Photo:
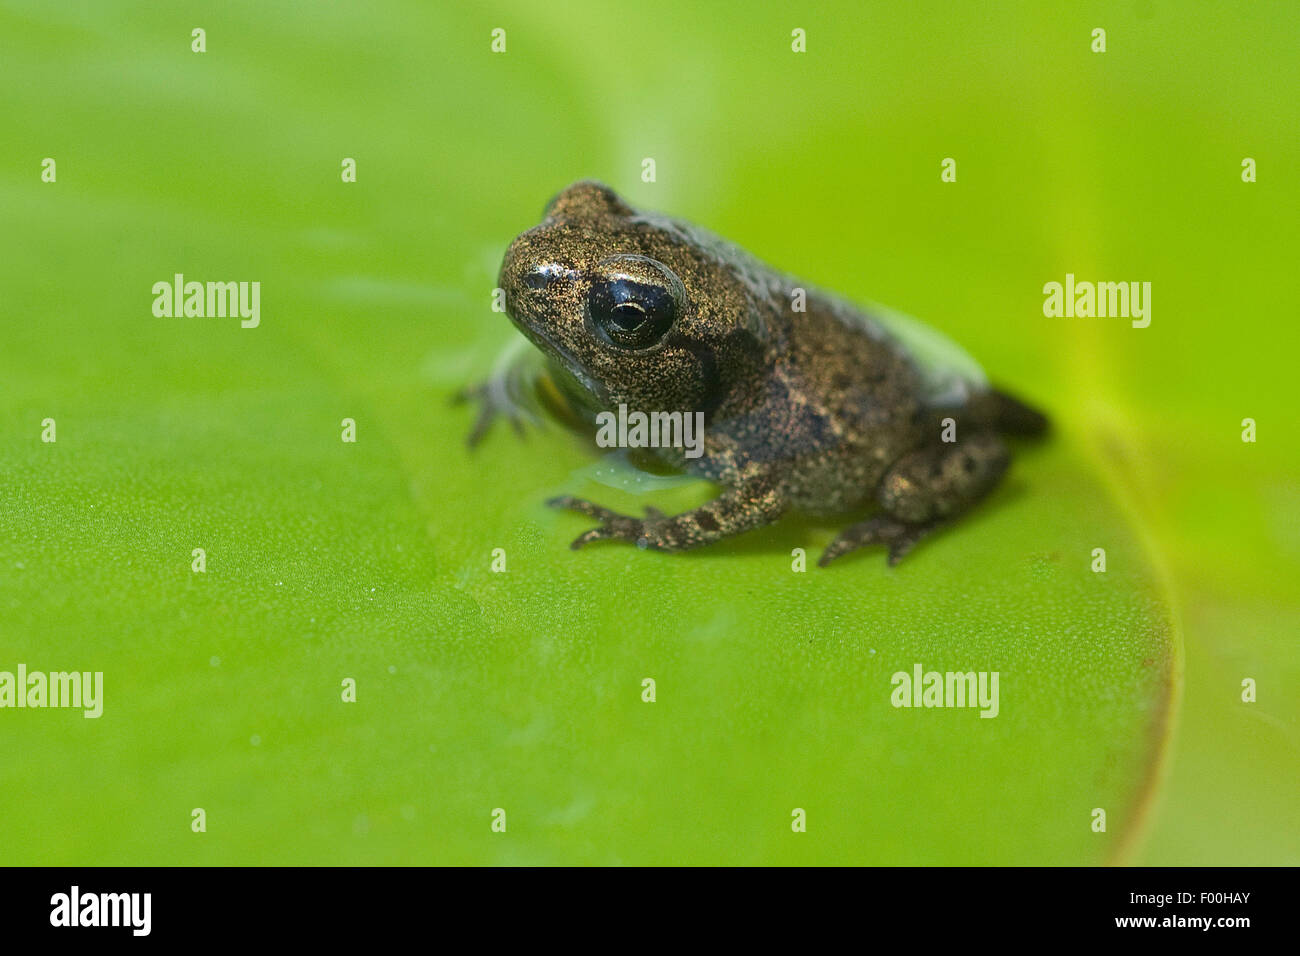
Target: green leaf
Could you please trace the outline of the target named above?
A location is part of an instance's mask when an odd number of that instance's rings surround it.
[[[11,864],[398,863],[1095,863],[1121,860],[1140,832],[1169,733],[1179,660],[1163,578],[1094,445],[1076,368],[1104,353],[1086,334],[1043,329],[1035,290],[1058,270],[1037,257],[1042,209],[995,179],[1006,150],[999,126],[953,114],[950,134],[968,144],[955,197],[940,204],[932,115],[894,77],[952,68],[949,48],[886,50],[871,121],[834,111],[863,79],[851,5],[811,35],[826,57],[815,76],[785,53],[783,16],[645,24],[641,69],[631,86],[623,53],[600,45],[598,17],[561,27],[521,7],[510,22],[510,53],[491,56],[486,21],[381,5],[298,14],[234,8],[208,25],[208,54],[189,52],[189,23],[107,7],[64,22],[0,14],[12,47],[0,69],[10,96],[0,194],[7,221],[0,275],[8,309],[0,358],[0,669],[103,671],[105,711],[0,710],[0,845]],[[448,403],[455,388],[486,373],[511,330],[488,306],[501,251],[559,186],[600,174],[639,203],[697,219],[829,289],[895,303],[950,331],[1005,382],[1056,395],[1057,436],[1020,453],[1008,480],[984,506],[889,570],[878,552],[815,568],[815,555],[838,529],[794,519],[703,552],[667,557],[616,545],[569,551],[585,520],[543,508],[549,495],[578,492],[617,509],[685,507],[708,496],[703,485],[618,484],[588,447],[553,425],[519,442],[501,426],[474,454],[463,446],[472,411]],[[263,321],[154,318],[149,288],[179,272],[198,280],[260,280]],[[923,670],[999,673],[999,711],[893,708],[892,675]],[[712,102],[676,63],[714,64],[724,44],[730,63]],[[916,136],[927,151],[925,185],[898,172]],[[771,159],[777,185],[755,200],[756,157]],[[638,182],[641,155],[658,156],[661,184]],[[43,155],[59,159],[58,183],[38,182]],[[342,157],[358,158],[358,182],[339,181]],[[997,105],[1019,100],[990,87],[972,95]],[[792,549],[809,548],[809,571],[792,572]],[[492,809],[506,809],[507,833],[490,831]],[[57,420],[57,442],[40,441],[43,419]],[[342,419],[357,421],[356,444],[341,441]],[[791,832],[794,808],[807,811],[807,833]],[[1091,571],[1093,548],[1106,549],[1106,573]],[[206,810],[207,832],[191,832],[193,809]],[[206,572],[191,571],[192,549],[206,550]]]

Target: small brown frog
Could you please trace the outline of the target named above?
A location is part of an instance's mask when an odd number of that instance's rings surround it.
[[[565,189],[547,205],[542,223],[513,240],[501,265],[500,282],[511,321],[547,356],[549,373],[570,412],[587,425],[620,406],[649,413],[704,413],[703,453],[668,446],[650,450],[660,462],[723,486],[719,497],[702,507],[670,517],[650,507],[644,519],[624,515],[568,495],[549,502],[600,522],[573,542],[573,548],[602,539],[619,539],[664,552],[692,549],[774,522],[790,509],[812,514],[836,514],[877,506],[875,515],[846,527],[819,557],[821,566],[863,545],[884,544],[893,566],[920,540],[972,506],[998,483],[1011,457],[1002,435],[1038,436],[1048,428],[1044,415],[984,383],[981,374],[929,368],[899,328],[763,264],[738,248],[686,222],[634,210],[603,184],[584,180]],[[505,405],[501,379],[465,392],[484,401],[471,444]]]

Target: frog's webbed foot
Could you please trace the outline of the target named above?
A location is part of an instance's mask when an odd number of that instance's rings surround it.
[[[999,481],[1009,461],[1007,449],[995,434],[977,433],[961,442],[919,449],[904,456],[888,470],[875,494],[883,512],[871,518],[848,527],[829,545],[818,561],[821,566],[848,552],[867,545],[882,544],[888,546],[888,564],[893,567],[921,540],[936,529],[954,519],[989,492]]]
[[[548,506],[574,511],[600,521],[601,525],[582,534],[571,543],[570,547],[575,550],[590,542],[605,539],[623,540],[635,543],[642,548],[651,547],[651,540],[647,532],[647,525],[664,520],[663,512],[650,506],[646,506],[646,516],[644,520],[622,515],[586,500],[570,496],[560,496],[547,501]]]
[[[824,567],[836,558],[862,547],[879,544],[887,545],[888,550],[888,565],[895,566],[923,538],[942,523],[932,522],[924,524],[912,524],[881,514],[845,528],[827,547],[819,558],[818,565]]]
[[[478,404],[478,413],[467,439],[467,443],[472,449],[479,443],[495,421],[501,417],[505,418],[519,437],[525,437],[524,418],[535,424],[537,419],[523,407],[512,395],[509,385],[496,379],[490,379],[485,382],[466,386],[452,396],[453,404],[462,404],[473,401]]]
[[[550,499],[548,505],[575,511],[600,521],[601,525],[580,535],[571,545],[575,550],[592,541],[610,539],[629,541],[644,549],[672,552],[690,550],[775,521],[786,510],[787,502],[770,476],[760,475],[751,476],[706,505],[669,517],[653,507],[647,507],[644,520],[622,515],[582,499],[566,496]]]
[[[473,401],[478,404],[478,414],[466,441],[471,448],[478,444],[496,420],[504,416],[518,436],[525,437],[525,424],[540,425],[541,420],[530,400],[536,370],[530,362],[530,355],[519,351],[518,345],[511,345],[501,356],[487,381],[466,386],[452,396],[453,404],[461,404]]]

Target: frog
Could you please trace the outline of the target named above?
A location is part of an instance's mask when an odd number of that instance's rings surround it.
[[[934,373],[905,335],[878,314],[767,265],[739,246],[687,221],[635,208],[602,182],[582,179],[559,192],[545,206],[542,221],[510,242],[500,266],[499,285],[509,320],[542,355],[550,406],[578,428],[593,428],[602,414],[623,408],[703,415],[703,444],[689,457],[679,446],[642,449],[661,467],[713,482],[720,492],[701,507],[669,515],[650,505],[643,516],[626,515],[573,495],[554,496],[546,504],[585,516],[596,524],[571,541],[574,550],[599,541],[626,542],[647,550],[674,553],[701,548],[777,522],[789,513],[853,518],[821,552],[819,567],[871,545],[885,548],[887,565],[895,566],[922,541],[975,507],[1001,482],[1011,461],[1011,441],[1044,436],[1050,426],[1046,414],[969,371]],[[519,430],[517,365],[460,394],[482,402],[469,442],[476,445],[496,418],[507,414]]]

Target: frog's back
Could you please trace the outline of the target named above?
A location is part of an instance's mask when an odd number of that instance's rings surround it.
[[[894,381],[914,389],[914,419],[929,429],[937,419],[951,415],[977,427],[1023,437],[1040,437],[1049,430],[1049,421],[1043,413],[991,384],[979,363],[957,343],[933,327],[897,311],[874,304],[863,310],[834,296],[823,295],[822,325],[851,328],[850,337],[858,342],[858,351],[846,350],[846,364],[864,363],[869,375],[877,374],[878,355],[881,349],[892,354],[911,371],[898,372]]]
[[[638,221],[669,237],[677,247],[697,250],[722,263],[747,290],[756,312],[749,327],[761,331],[772,364],[771,375],[784,381],[780,394],[797,398],[804,419],[817,419],[817,426],[808,430],[818,443],[868,446],[876,459],[912,447],[942,415],[964,411],[970,419],[1006,431],[1036,435],[1047,426],[1041,414],[992,389],[979,364],[954,341],[925,323],[875,303],[864,308],[771,266],[734,243],[691,222],[650,213],[640,213]]]

